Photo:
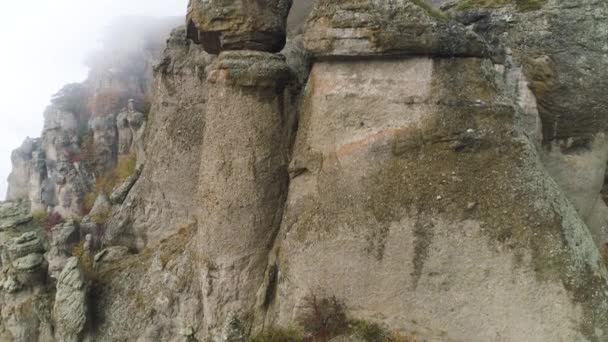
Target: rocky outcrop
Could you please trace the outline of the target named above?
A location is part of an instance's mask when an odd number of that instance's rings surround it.
[[[64,268],[69,258],[72,257],[74,247],[78,245],[81,239],[80,235],[80,231],[74,222],[68,222],[59,224],[52,228],[50,236],[50,247],[48,252],[45,256],[49,264],[48,272],[50,277],[57,279]]]
[[[276,295],[270,302],[266,324],[290,325],[302,312],[302,303],[312,290],[332,293],[345,300],[355,316],[379,320],[400,331],[414,331],[424,340],[491,340],[499,337],[511,340],[600,340],[604,337],[607,299],[604,294],[606,275],[589,229],[541,162],[534,142],[541,140],[533,117],[538,114],[530,104],[516,63],[496,64],[487,58],[443,58],[441,50],[420,50],[426,57],[368,60],[360,57],[378,55],[377,46],[368,44],[363,33],[337,50],[332,44],[318,45],[311,37],[306,43],[319,57],[346,56],[351,60],[316,61],[305,90],[297,136],[290,167],[291,182],[284,216],[269,268],[267,284]],[[315,6],[331,12],[323,18],[344,18],[359,5],[347,1],[332,7],[319,0]],[[368,19],[344,26],[347,33],[367,32]],[[387,15],[383,17],[383,28],[409,22]],[[313,11],[309,25],[313,33],[330,20],[319,21]],[[418,31],[405,28],[398,32],[404,36]],[[324,33],[331,39],[337,30]],[[601,278],[597,283],[584,279]]]
[[[304,41],[307,49],[317,57],[332,57],[414,55],[457,56],[488,56],[491,50],[480,37],[457,22],[450,21],[446,15],[421,1],[404,0],[392,1],[331,1],[316,1],[309,19],[304,35]]]
[[[146,153],[146,163],[139,178],[129,192],[121,206],[115,208],[109,220],[104,238],[106,245],[121,245],[141,249],[149,245],[153,245],[175,233],[177,229],[194,222],[197,209],[200,205],[197,200],[194,191],[197,187],[200,164],[200,152],[204,132],[207,96],[206,75],[205,69],[212,59],[199,45],[194,44],[186,38],[185,28],[178,28],[173,31],[168,41],[161,63],[157,66],[155,86],[156,92],[146,128],[151,134],[146,135],[144,141]]]
[[[28,141],[15,155],[15,177],[11,194],[26,201],[0,204],[0,313],[0,340],[33,341],[229,341],[262,340],[286,333],[288,340],[402,340],[405,334],[421,341],[604,341],[608,335],[608,275],[602,250],[608,209],[600,195],[608,156],[602,121],[603,103],[582,72],[600,65],[604,28],[605,6],[589,0],[566,5],[555,0],[525,2],[464,0],[444,6],[449,13],[441,13],[420,0],[295,2],[297,10],[311,11],[306,25],[301,24],[306,13],[291,13],[291,29],[284,26],[291,1],[190,1],[187,26],[174,29],[155,72],[149,113],[140,103],[151,82],[127,75],[138,64],[110,59],[108,73],[92,73],[94,110],[89,139],[79,132],[87,122],[56,100],[48,112],[48,126],[41,141]],[[46,213],[72,213],[78,178],[93,191],[79,224],[31,212],[26,200],[39,203]],[[87,163],[70,153],[89,152],[98,162]],[[136,154],[136,167],[113,168]],[[590,78],[605,89],[600,70]],[[571,54],[576,38],[585,49]],[[585,29],[598,43],[581,36]],[[581,103],[588,93],[592,107]],[[50,186],[35,186],[35,178]]]
[[[52,300],[46,290],[47,276],[47,263],[43,255],[47,246],[43,237],[29,212],[29,207],[25,201],[18,202],[6,202],[0,203],[0,297],[0,340],[23,342],[52,340],[52,323],[49,306],[52,305]]]
[[[81,337],[84,331],[86,323],[88,311],[87,300],[87,285],[78,258],[73,257],[68,260],[57,281],[57,291],[53,311],[53,317],[56,325],[55,338],[60,341],[73,342],[82,341]]]
[[[137,181],[141,173],[142,169],[141,167],[138,167],[133,174],[128,177],[125,181],[116,188],[115,188],[110,197],[110,202],[113,204],[118,204],[118,205],[122,204],[128,195],[130,191]]]
[[[41,144],[40,139],[33,139],[27,138],[24,142],[21,147],[16,150],[12,153],[11,158],[13,168],[8,180],[7,200],[31,199],[34,210],[39,210],[43,209],[43,203],[48,200],[43,197],[45,192],[44,190],[47,173],[44,153],[41,148]]]
[[[213,54],[228,50],[248,50],[272,52],[279,52],[285,44],[287,20],[292,0],[243,1],[235,0],[191,0],[188,7],[187,22],[188,38],[201,43],[207,52]]]
[[[40,239],[35,232],[27,232],[8,241],[6,245],[6,251],[10,267],[15,280],[20,284],[30,287],[39,285],[45,281],[47,265],[43,255],[45,248]]]
[[[605,169],[608,152],[604,135],[608,121],[605,114],[608,106],[604,91],[608,85],[606,81],[606,46],[603,42],[608,38],[608,8],[605,4],[592,1],[564,2],[551,0],[539,1],[506,2],[488,7],[477,1],[464,0],[447,6],[457,19],[508,53],[514,62],[522,67],[536,100],[542,124],[543,162],[552,177],[556,180],[592,231],[597,245],[603,248],[608,240],[606,205],[600,197],[602,186],[601,175]]]

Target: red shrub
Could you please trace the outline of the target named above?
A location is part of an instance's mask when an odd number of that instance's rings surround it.
[[[45,231],[49,232],[57,225],[61,223],[63,223],[63,219],[61,215],[57,212],[53,212],[44,220],[43,225]]]
[[[110,89],[105,90],[101,91],[91,98],[89,104],[89,108],[93,116],[103,116],[105,115],[119,112],[126,104],[128,100],[126,94],[118,90]]]
[[[81,162],[83,159],[81,154],[76,152],[69,152],[67,155],[68,162],[71,164],[73,164]]]
[[[315,341],[325,342],[345,331],[348,327],[348,323],[345,311],[345,306],[343,302],[339,300],[334,296],[326,298],[318,298],[314,293],[310,293],[304,300],[302,313],[299,318],[299,322],[305,330],[306,336],[305,341]]]

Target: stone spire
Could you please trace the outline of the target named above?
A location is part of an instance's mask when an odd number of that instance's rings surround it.
[[[259,301],[258,294],[264,285],[269,249],[278,231],[288,183],[288,151],[287,124],[283,92],[291,74],[283,56],[273,53],[280,51],[285,45],[286,20],[292,0],[247,1],[227,0],[192,0],[189,7],[189,37],[201,43],[206,51],[219,55],[207,70],[209,91],[199,184],[201,203],[199,234],[201,248],[208,262],[202,273],[204,288],[205,328],[209,336],[218,336],[227,320],[236,318],[249,328],[255,319]]]

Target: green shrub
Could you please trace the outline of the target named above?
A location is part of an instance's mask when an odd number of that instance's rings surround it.
[[[111,194],[115,187],[121,184],[131,175],[135,172],[136,164],[136,157],[133,153],[129,155],[119,157],[117,165],[111,170],[97,179],[96,186],[95,190],[97,194],[105,193],[106,194]]]
[[[44,226],[45,223],[49,215],[49,213],[45,210],[39,210],[32,212],[32,216],[35,223],[40,226]]]
[[[85,248],[85,240],[81,240],[78,245],[74,246],[72,252],[72,256],[77,257],[79,260],[83,271],[85,275],[88,279],[93,279],[95,276],[91,251],[87,251]]]
[[[353,335],[367,342],[388,342],[392,340],[391,335],[377,323],[370,322],[362,320],[352,320],[350,323],[350,329]]]
[[[303,341],[303,337],[299,331],[295,329],[272,328],[267,330],[251,339],[250,342],[299,342]]]
[[[541,8],[545,4],[546,0],[461,0],[458,6],[458,9],[463,10],[475,8],[493,8],[500,7],[515,3],[516,6],[519,11],[528,11],[537,10]]]
[[[50,213],[44,210],[40,210],[32,213],[32,216],[35,223],[41,227],[47,232],[49,232],[57,225],[64,222],[63,218],[60,214],[56,212]]]

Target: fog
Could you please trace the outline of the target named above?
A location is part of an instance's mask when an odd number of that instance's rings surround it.
[[[0,62],[2,69],[0,80],[0,200],[4,199],[7,186],[6,180],[11,170],[10,156],[11,151],[19,146],[26,137],[39,137],[43,122],[43,110],[48,104],[51,96],[67,83],[84,81],[88,71],[84,65],[85,57],[98,46],[100,39],[108,24],[115,18],[125,16],[180,16],[186,13],[187,0],[101,0],[93,1],[71,0],[32,0],[30,1],[11,1],[3,4],[0,13],[0,40],[2,47]]]

